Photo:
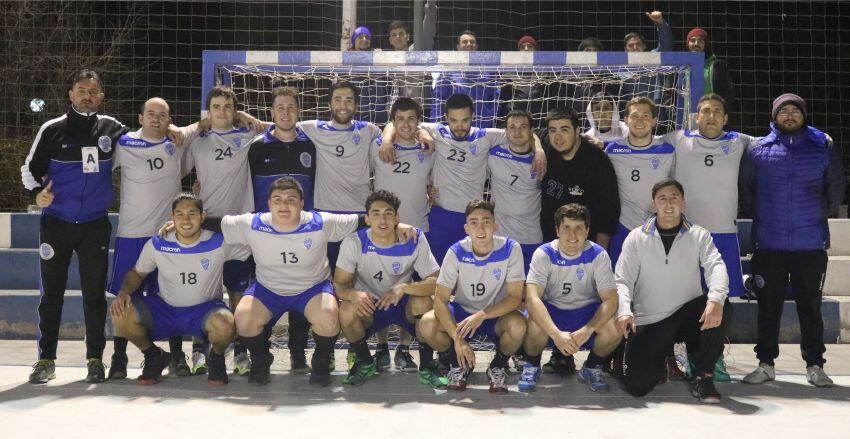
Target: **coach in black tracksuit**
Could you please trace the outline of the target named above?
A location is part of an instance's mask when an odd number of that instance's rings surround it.
[[[44,383],[55,377],[54,368],[64,295],[72,252],[77,252],[84,305],[88,370],[86,382],[104,381],[104,368],[101,359],[105,344],[106,299],[104,295],[108,264],[108,256],[111,227],[106,213],[113,201],[112,174],[113,143],[129,129],[111,117],[96,114],[103,99],[102,83],[94,71],[82,71],[75,76],[69,95],[72,105],[66,114],[42,124],[22,169],[22,181],[43,211],[40,226],[40,266],[42,293],[39,308],[39,358],[30,377],[31,383]]]

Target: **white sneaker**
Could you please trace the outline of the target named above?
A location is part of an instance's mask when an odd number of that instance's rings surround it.
[[[234,361],[234,373],[243,376],[250,374],[251,362],[248,353],[241,353],[235,356]]]
[[[774,366],[769,365],[765,363],[760,363],[760,365],[752,372],[747,375],[743,378],[742,382],[749,384],[761,384],[765,382],[775,380],[775,371]]]
[[[806,375],[808,382],[816,387],[823,388],[829,388],[834,386],[834,382],[829,378],[821,366],[812,366],[806,368]]]
[[[206,354],[202,353],[204,352],[193,351],[192,356],[192,375],[203,375],[207,373]]]

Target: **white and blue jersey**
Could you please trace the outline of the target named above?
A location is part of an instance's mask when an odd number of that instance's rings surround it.
[[[253,187],[254,203],[254,210],[258,212],[268,212],[268,203],[269,189],[274,181],[282,177],[291,177],[298,181],[303,188],[304,210],[313,210],[313,195],[316,172],[316,149],[314,143],[297,127],[295,140],[288,142],[281,141],[273,135],[274,125],[262,135],[254,139],[249,147],[248,160]]]
[[[598,291],[617,289],[610,260],[602,246],[587,240],[580,254],[572,256],[565,255],[559,248],[559,239],[539,246],[534,254],[526,282],[543,288],[542,301],[562,310],[573,310],[602,302]]]
[[[398,211],[401,222],[417,227],[426,232],[429,232],[428,215],[429,208],[426,190],[431,178],[431,174],[434,162],[434,154],[426,153],[419,144],[409,145],[394,144],[396,159],[393,163],[388,163],[381,160],[378,154],[382,140],[379,136],[373,141],[371,149],[371,160],[374,171],[374,189],[391,191],[400,199],[401,203]]]
[[[495,218],[500,230],[500,235],[508,237],[522,244],[532,244],[539,245],[543,239],[540,223],[541,195],[537,173],[533,171],[532,166],[534,155],[533,151],[523,154],[519,154],[512,151],[507,144],[493,146],[490,150],[487,164],[490,176],[491,198],[495,203]]]

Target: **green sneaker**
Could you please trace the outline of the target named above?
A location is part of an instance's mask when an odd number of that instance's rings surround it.
[[[350,371],[353,367],[356,360],[356,353],[351,350],[347,351],[346,360],[348,367]]]
[[[440,373],[436,367],[431,366],[419,370],[419,379],[420,383],[436,389],[446,389],[449,382],[448,378]]]
[[[714,375],[713,380],[716,382],[728,382],[732,380],[726,368],[725,362],[723,356],[721,355],[715,364]]]
[[[55,362],[51,359],[43,359],[38,361],[33,365],[31,374],[29,376],[29,382],[33,384],[42,384],[46,383],[50,380],[55,379]]]
[[[361,362],[356,362],[346,378],[342,379],[342,384],[350,386],[357,386],[362,385],[366,381],[377,376],[377,370],[376,361],[373,359],[367,363]]]

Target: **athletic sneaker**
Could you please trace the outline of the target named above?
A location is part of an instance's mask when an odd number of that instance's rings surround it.
[[[169,371],[168,376],[173,377],[171,376],[187,377],[192,375],[192,371],[187,363],[185,354],[182,351],[177,353],[172,353],[171,360],[169,366]]]
[[[161,381],[162,371],[171,363],[171,355],[167,352],[157,347],[155,352],[151,356],[146,355],[142,367],[142,375],[138,377],[138,383],[141,385],[150,385],[159,383]]]
[[[29,382],[33,384],[42,384],[46,383],[50,380],[55,379],[55,361],[51,359],[43,359],[37,361],[32,367],[32,371],[29,377]]]
[[[383,371],[390,369],[390,355],[389,350],[377,350],[374,357],[378,370]]]
[[[471,369],[466,369],[465,367],[455,366],[451,366],[447,375],[448,381],[447,387],[449,390],[462,391],[466,389],[467,383],[468,378],[471,372]]]
[[[309,365],[306,360],[306,356],[302,353],[303,354],[291,354],[290,358],[291,362],[291,372],[295,374],[309,374],[311,370]]]
[[[609,392],[609,385],[605,379],[601,368],[594,369],[583,367],[579,372],[579,382],[586,383],[589,385],[591,391],[596,392]]]
[[[249,374],[251,369],[251,362],[249,356],[247,352],[242,352],[234,357],[234,372],[240,376],[244,376]]]
[[[125,379],[127,376],[127,372],[128,358],[126,354],[120,354],[114,353],[111,358],[111,362],[109,370],[107,377],[108,380],[114,380]]]
[[[671,355],[666,357],[665,364],[667,372],[667,379],[674,381],[682,381],[687,379],[686,375],[679,366],[676,360],[675,356]]]
[[[419,377],[420,383],[436,389],[444,389],[448,386],[449,382],[447,377],[440,373],[439,369],[435,365],[431,365],[419,370]]]
[[[100,383],[106,381],[106,376],[105,367],[101,359],[97,358],[91,358],[87,360],[87,374],[85,382],[90,383]]]
[[[418,371],[418,367],[408,349],[397,349],[394,356],[394,362],[396,369],[400,370],[404,372],[413,372]]]
[[[576,371],[576,366],[573,356],[564,356],[561,354],[554,354],[554,352],[549,361],[542,366],[543,371],[547,373],[552,373],[560,375],[573,375]]]
[[[715,387],[713,378],[709,376],[703,376],[697,377],[691,382],[690,390],[692,395],[700,400],[700,402],[709,403],[719,403],[721,400],[721,396]]]
[[[538,383],[542,374],[542,369],[529,364],[524,367],[518,383],[518,390],[521,392],[531,392],[535,391]]]
[[[713,378],[715,382],[730,382],[731,378],[726,368],[726,365],[723,356],[721,355],[715,364],[714,371],[714,376]],[[694,364],[695,354],[690,354],[688,357],[688,362],[685,368],[685,377],[691,381],[694,377],[694,371],[695,367]]]
[[[522,373],[524,369],[525,365],[525,362],[523,358],[520,354],[516,354],[511,356],[511,360],[513,364],[513,369],[517,372]]]
[[[213,386],[222,386],[228,383],[227,367],[226,367],[224,355],[217,354],[214,352],[210,352],[208,367],[208,385]]]
[[[807,381],[811,384],[817,387],[822,388],[830,388],[834,386],[834,382],[830,379],[821,366],[811,366],[806,368],[806,373]]]
[[[207,373],[207,357],[205,353],[200,351],[193,351],[192,356],[192,367],[191,369],[192,375],[203,375]]]
[[[251,354],[251,363],[252,367],[250,368],[248,380],[250,384],[257,385],[267,385],[271,380],[270,367],[274,360],[274,356],[269,352],[267,351],[263,353]]]
[[[309,384],[314,387],[326,387],[332,382],[330,371],[321,372],[314,369],[311,372],[309,380]]]
[[[356,360],[356,354],[353,350],[349,349],[347,352],[346,358],[346,362],[348,367],[348,371],[352,369]]]
[[[491,367],[487,369],[487,374],[489,381],[489,392],[495,394],[505,394],[509,392],[506,386],[507,370],[505,367]]]
[[[750,384],[761,384],[765,382],[775,380],[775,371],[774,366],[764,363],[760,363],[758,367],[752,372],[745,376],[742,380],[743,383]]]
[[[342,381],[343,385],[354,386],[360,386],[368,380],[377,376],[377,371],[376,362],[373,357],[369,362],[356,361],[346,377]]]

